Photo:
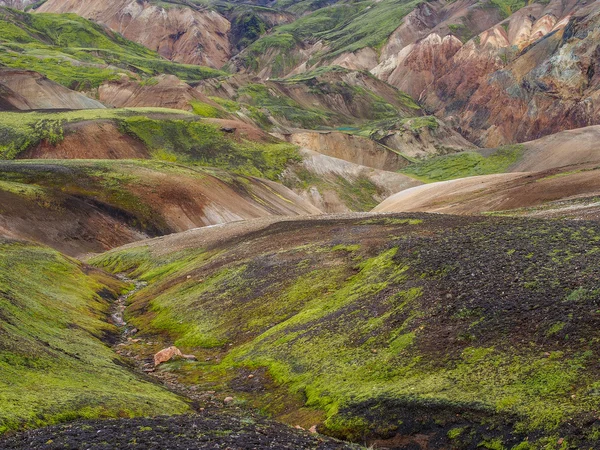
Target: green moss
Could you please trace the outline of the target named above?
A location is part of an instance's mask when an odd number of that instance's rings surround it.
[[[150,149],[154,151],[155,157],[206,166],[224,168],[236,173],[273,179],[277,179],[289,163],[301,159],[295,146],[288,144],[275,142],[271,143],[262,143],[246,141],[238,142],[231,139],[214,124],[196,121],[178,120],[157,120],[140,116],[123,119],[121,123],[124,131],[137,137]]]
[[[520,443],[529,432],[541,447],[541,435],[549,444],[565,423],[585,423],[589,411],[598,408],[599,383],[594,371],[596,356],[590,323],[574,320],[581,315],[593,320],[580,292],[567,301],[575,284],[588,295],[595,290],[598,255],[590,245],[600,233],[597,226],[586,223],[480,219],[474,222],[433,215],[429,218],[398,215],[376,223],[360,219],[317,223],[318,230],[309,241],[283,245],[297,229],[293,226],[275,227],[244,242],[252,251],[240,255],[238,246],[219,246],[209,252],[191,247],[167,254],[143,247],[114,251],[96,258],[93,263],[114,271],[129,270],[152,283],[135,296],[131,311],[133,323],[172,342],[179,342],[209,356],[219,355],[219,362],[182,367],[187,382],[230,391],[243,370],[265,368],[281,390],[326,413],[325,424],[333,434],[356,437],[404,426],[402,411],[423,413],[461,444],[468,439],[493,449]],[[538,320],[519,329],[521,313],[535,310]],[[473,424],[468,434],[451,430]],[[272,397],[259,395],[259,400],[272,405]],[[570,257],[557,258],[557,248]],[[546,334],[560,322],[559,331]],[[536,280],[536,291],[526,286]],[[508,442],[502,430],[511,431]],[[420,226],[408,226],[414,218]],[[505,329],[513,330],[508,340]]]
[[[503,18],[507,18],[517,11],[525,6],[526,2],[523,0],[490,0],[491,4],[500,10],[501,14]]]
[[[452,429],[448,431],[447,435],[449,439],[456,439],[465,431],[465,427],[455,427],[457,428],[452,428]]]
[[[266,35],[250,45],[244,53],[244,65],[257,72],[262,65],[261,60],[265,54],[276,52],[276,57],[270,62],[273,75],[278,76],[283,75],[294,67],[298,60],[291,51],[297,43],[294,35],[284,33]]]
[[[513,145],[499,148],[493,153],[487,156],[474,152],[465,152],[432,158],[424,161],[411,164],[400,172],[425,182],[433,182],[449,180],[471,176],[492,174],[505,172],[508,168],[519,160],[524,148],[520,145]]]
[[[115,121],[123,133],[127,133],[141,140],[151,151],[155,159],[166,161],[223,168],[239,174],[262,177],[276,180],[289,164],[301,160],[296,146],[275,141],[265,142],[237,141],[222,131],[216,125],[194,119],[194,115],[182,111],[157,108],[127,108],[123,109],[89,110],[55,113],[32,112],[24,113],[0,112],[0,157],[7,159],[14,159],[22,152],[44,140],[56,145],[64,138],[64,126],[69,123],[90,120],[110,119]],[[153,119],[154,114],[173,115],[174,121],[167,118]],[[206,113],[212,106],[203,104],[202,111]]]
[[[89,90],[95,88],[107,80],[119,79],[123,72],[143,77],[149,77],[162,73],[173,74],[185,80],[197,80],[224,75],[224,72],[205,67],[180,64],[165,60],[156,53],[117,34],[107,31],[99,25],[73,14],[31,14],[3,8],[0,12],[0,64],[9,67],[38,71],[53,80],[72,89]]]
[[[503,444],[501,439],[494,439],[490,440],[487,440],[482,442],[477,446],[479,447],[492,450],[505,450],[505,448]]]
[[[156,113],[161,114],[188,115],[183,111],[160,108],[125,108],[123,109],[111,109],[83,110],[64,112],[28,112],[24,113],[6,112],[0,112],[0,158],[5,159],[13,159],[22,152],[44,140],[48,140],[52,144],[58,144],[64,137],[64,127],[67,123],[87,120],[120,119],[135,115]]]
[[[411,131],[418,133],[421,129],[426,128],[430,130],[436,130],[439,126],[438,120],[433,116],[425,116],[421,117],[418,117],[406,119],[401,122],[407,125]]]
[[[231,23],[231,34],[233,38],[232,40],[237,49],[240,50],[248,46],[266,32],[268,25],[253,9],[249,8],[235,15]]]
[[[383,0],[379,2],[362,2],[347,4],[337,4],[330,7],[320,9],[297,20],[291,24],[282,26],[277,29],[284,33],[289,33],[301,39],[316,37],[322,39],[329,44],[331,48],[327,55],[328,60],[342,53],[355,51],[365,47],[378,48],[396,28],[402,20],[418,3],[404,0]]]
[[[236,101],[258,108],[267,110],[273,117],[283,119],[294,126],[305,128],[316,128],[323,125],[329,121],[331,116],[329,112],[313,108],[308,109],[303,107],[289,97],[271,90],[267,86],[260,84],[249,84],[239,88]],[[258,118],[260,123],[265,121]]]
[[[105,335],[116,331],[105,319],[109,305],[97,292],[107,294],[118,289],[118,283],[98,273],[88,271],[79,264],[49,249],[31,244],[4,240],[0,244],[0,356],[0,434],[9,430],[45,425],[80,418],[117,417],[163,413],[180,413],[189,409],[183,401],[153,384],[142,381],[115,360],[115,355],[100,339]]]
[[[191,101],[190,104],[194,113],[202,117],[215,118],[223,118],[226,114],[222,110],[212,105],[203,102],[197,101]]]

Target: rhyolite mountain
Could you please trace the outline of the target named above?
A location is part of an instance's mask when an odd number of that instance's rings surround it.
[[[159,447],[163,448],[416,449],[600,449],[599,391],[600,117],[599,105],[600,3],[581,0],[361,0],[115,0],[0,1],[0,449]]]

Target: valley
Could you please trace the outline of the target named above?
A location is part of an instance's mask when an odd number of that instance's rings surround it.
[[[0,1],[0,449],[110,449],[114,448],[241,449],[555,450],[600,448],[599,388],[600,222],[599,2],[579,0],[358,0],[117,0]]]

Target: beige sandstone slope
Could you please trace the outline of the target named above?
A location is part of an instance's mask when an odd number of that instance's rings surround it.
[[[600,195],[600,126],[592,126],[579,129],[563,131],[543,138],[522,144],[522,153],[518,160],[508,168],[508,173],[471,177],[423,185],[402,191],[388,198],[375,208],[375,211],[386,212],[413,211],[423,211],[459,214],[478,214],[483,212],[545,207],[550,202],[567,202],[564,207],[573,208],[572,202],[577,199],[590,198]],[[495,152],[496,148],[478,151],[485,155]],[[561,206],[553,209],[565,209]]]
[[[229,21],[216,12],[208,9],[198,9],[177,5],[173,5],[166,8],[145,0],[48,0],[36,11],[58,13],[74,13],[104,25],[128,38],[156,51],[167,59],[183,63],[204,65],[216,68],[222,67],[230,58],[230,45],[227,32],[231,29]]]
[[[48,79],[39,73],[25,70],[7,69],[0,69],[0,98],[5,101],[0,103],[0,109],[30,110],[35,109],[92,109],[105,108],[101,103],[82,94],[71,90]],[[5,103],[4,108],[1,103]]]
[[[591,163],[600,164],[600,126],[592,126],[561,132],[532,141],[523,144],[524,150],[522,157],[509,169],[514,172],[536,172],[568,166]]]
[[[467,215],[476,215],[488,212],[498,212],[555,217],[559,216],[600,220],[600,165],[581,165],[555,170],[532,173],[516,173],[480,176],[429,184],[402,191],[390,197],[375,208],[373,212],[400,212],[417,211]]]

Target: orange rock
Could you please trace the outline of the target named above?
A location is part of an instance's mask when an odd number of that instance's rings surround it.
[[[175,356],[183,357],[183,355],[179,349],[175,345],[167,348],[160,351],[154,355],[154,365],[157,366],[162,363],[166,362],[170,360]]]

